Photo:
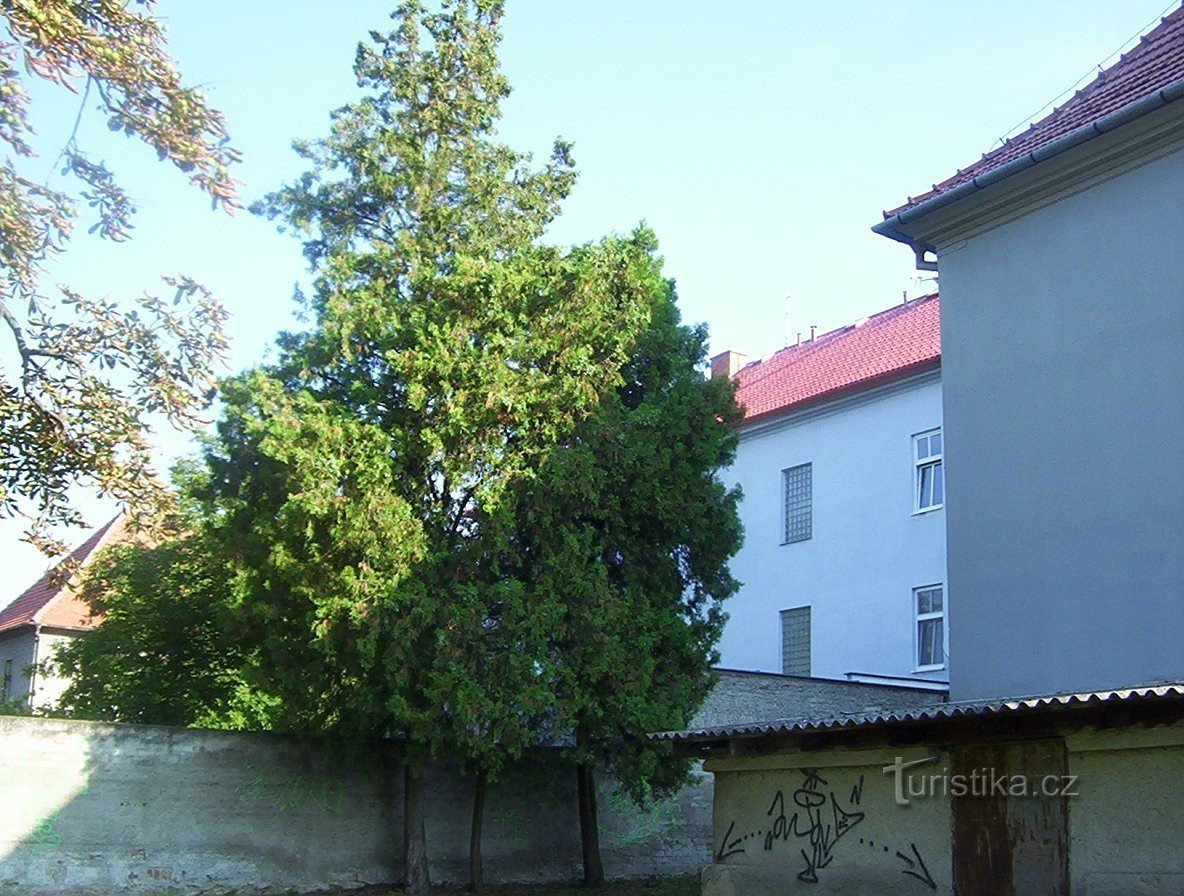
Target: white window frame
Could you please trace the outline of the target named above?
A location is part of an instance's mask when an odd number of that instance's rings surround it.
[[[941,426],[913,435],[911,441],[911,454],[913,461],[913,480],[914,514],[922,514],[942,509],[944,505],[945,486],[944,477],[944,437]],[[921,501],[923,470],[932,468],[941,469],[942,485],[942,501],[922,506]],[[927,439],[933,435],[942,436],[942,450],[934,454],[929,454],[923,458],[918,458],[918,445],[922,439]]]
[[[948,646],[947,601],[944,583],[934,583],[916,587],[912,590],[913,644],[914,672],[925,672],[947,669],[949,652]],[[942,661],[938,663],[922,664],[921,659],[921,622],[941,619],[942,647]],[[921,593],[935,590],[941,593],[942,611],[921,613],[918,608]]]
[[[812,462],[806,462],[782,469],[780,493],[781,500],[780,541],[781,545],[796,544],[811,540],[813,536],[813,479]],[[788,489],[789,475],[805,469],[808,480],[809,495],[804,514],[808,517],[808,531],[805,535],[800,537],[790,538]]]

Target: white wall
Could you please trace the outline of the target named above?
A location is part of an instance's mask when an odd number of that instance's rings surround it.
[[[6,662],[11,660],[12,666],[8,697],[9,702],[28,696],[29,680],[25,673],[25,669],[35,662],[35,650],[34,633],[31,628],[22,627],[0,634],[0,674],[2,674]]]
[[[24,671],[31,665],[44,662],[53,656],[58,647],[73,640],[76,635],[60,632],[51,632],[43,629],[37,634],[32,626],[23,626],[0,636],[0,675],[6,660],[12,659],[12,680],[9,690],[9,701],[28,697],[30,680]],[[33,682],[34,692],[33,705],[38,708],[53,708],[69,682],[64,678],[35,674]]]
[[[1180,150],[940,250],[950,579],[952,636],[958,652],[950,685],[953,699],[1119,687],[1184,676],[1184,210],[1184,150]]]
[[[941,426],[941,383],[935,371],[880,390],[868,391],[859,401],[833,401],[825,411],[794,415],[780,428],[750,427],[742,434],[736,461],[726,477],[745,491],[740,510],[746,539],[731,568],[743,587],[726,605],[730,618],[720,643],[722,667],[781,672],[780,610],[805,605],[812,606],[812,675],[837,678],[851,672],[944,680],[944,673],[915,674],[913,587],[945,582],[944,509],[914,515],[912,435]],[[813,464],[813,537],[809,540],[782,546],[781,470],[806,462]]]
[[[34,684],[33,704],[38,708],[54,708],[69,683],[69,679],[53,675],[37,674]],[[43,628],[39,633],[37,648],[37,663],[44,663],[54,658],[58,648],[71,642],[79,635],[60,632],[51,632]]]

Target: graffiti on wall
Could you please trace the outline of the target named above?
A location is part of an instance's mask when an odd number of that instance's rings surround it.
[[[342,784],[333,778],[325,777],[309,780],[290,773],[286,774],[273,768],[258,770],[254,764],[247,764],[246,769],[252,774],[248,780],[235,787],[235,793],[264,804],[281,813],[309,809],[318,810],[324,813],[335,813],[343,807],[345,795]]]
[[[759,826],[739,829],[735,819],[729,823],[714,855],[715,862],[720,863],[753,850],[773,851],[785,848],[797,850],[802,865],[795,878],[802,883],[818,884],[820,875],[836,860],[836,849],[842,841],[852,842],[867,814],[862,805],[864,780],[862,774],[849,793],[841,798],[817,769],[801,769],[802,781],[787,797],[784,789],[776,789]],[[909,843],[908,852],[861,836],[858,840],[860,846],[878,851],[898,863],[901,874],[914,879],[935,892],[937,886],[915,843]]]

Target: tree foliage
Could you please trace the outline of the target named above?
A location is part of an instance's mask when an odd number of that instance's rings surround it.
[[[234,209],[236,183],[228,171],[238,156],[228,144],[223,117],[211,108],[198,90],[185,86],[165,49],[164,27],[151,14],[151,0],[128,4],[106,0],[7,0],[0,6],[5,30],[0,37],[0,138],[8,152],[0,167],[0,315],[9,340],[0,357],[0,515],[30,518],[29,539],[50,553],[62,546],[47,535],[53,524],[79,522],[67,494],[74,483],[87,483],[137,508],[159,507],[168,492],[151,471],[147,415],[161,413],[177,426],[192,427],[213,393],[213,366],[224,353],[223,309],[200,284],[185,276],[166,277],[173,301],[146,294],[131,308],[63,285],[54,296],[45,282],[76,227],[80,199],[94,216],[89,231],[116,242],[129,238],[135,204],[103,163],[91,157],[77,144],[78,123],[55,163],[79,185],[75,192],[52,188],[28,173],[34,155],[28,81],[35,78],[80,94],[79,121],[93,101],[111,128],[143,142],[187,174],[218,208]]]
[[[721,603],[738,588],[727,565],[741,543],[737,490],[727,490],[717,474],[733,460],[738,413],[730,380],[704,379],[700,371],[706,348],[706,331],[681,325],[672,285],[663,283],[662,300],[622,372],[622,381],[517,495],[512,549],[498,560],[500,578],[520,583],[529,604],[551,607],[549,685],[555,697],[555,720],[574,737],[573,757],[581,765],[579,780],[586,883],[596,884],[601,877],[596,824],[594,768],[607,768],[635,801],[644,803],[684,783],[688,765],[646,734],[685,727],[711,687],[715,648],[725,620]]]
[[[334,113],[329,137],[297,146],[312,168],[303,178],[262,201],[258,210],[297,229],[314,272],[309,332],[283,337],[278,362],[225,384],[226,413],[211,455],[210,516],[235,574],[234,591],[240,616],[265,636],[261,657],[285,727],[401,738],[407,744],[410,795],[416,771],[430,755],[460,751],[489,771],[531,741],[551,698],[537,668],[547,658],[546,614],[528,603],[521,584],[491,577],[489,542],[507,538],[513,519],[508,498],[618,383],[621,369],[650,318],[663,283],[651,240],[644,232],[563,250],[543,243],[542,235],[575,181],[569,147],[560,140],[543,166],[496,140],[495,125],[509,88],[497,65],[500,1],[448,2],[436,11],[410,0],[395,12],[396,28],[359,48],[354,68],[365,98]],[[422,847],[411,847],[409,886],[424,886]],[[422,837],[422,814],[406,821],[412,838]]]
[[[158,543],[131,542],[104,549],[82,574],[82,593],[101,625],[59,649],[51,662],[55,672],[71,680],[58,703],[57,711],[73,717],[121,722],[214,728],[258,729],[270,726],[271,702],[250,688],[251,652],[245,641],[232,635],[226,611],[226,572],[200,530],[167,535]]]

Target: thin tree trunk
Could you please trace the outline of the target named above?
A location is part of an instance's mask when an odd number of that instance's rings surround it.
[[[580,828],[584,874],[584,885],[590,887],[598,887],[604,883],[604,874],[600,851],[594,770],[590,763],[580,763],[577,767],[577,784]]]
[[[481,893],[483,889],[483,872],[481,846],[483,819],[487,787],[487,777],[484,768],[478,767],[476,775],[476,779],[472,818],[469,859],[470,869],[470,887],[474,893]]]
[[[426,840],[423,775],[423,765],[408,761],[404,764],[404,849],[405,891],[408,896],[428,896],[430,885]]]

